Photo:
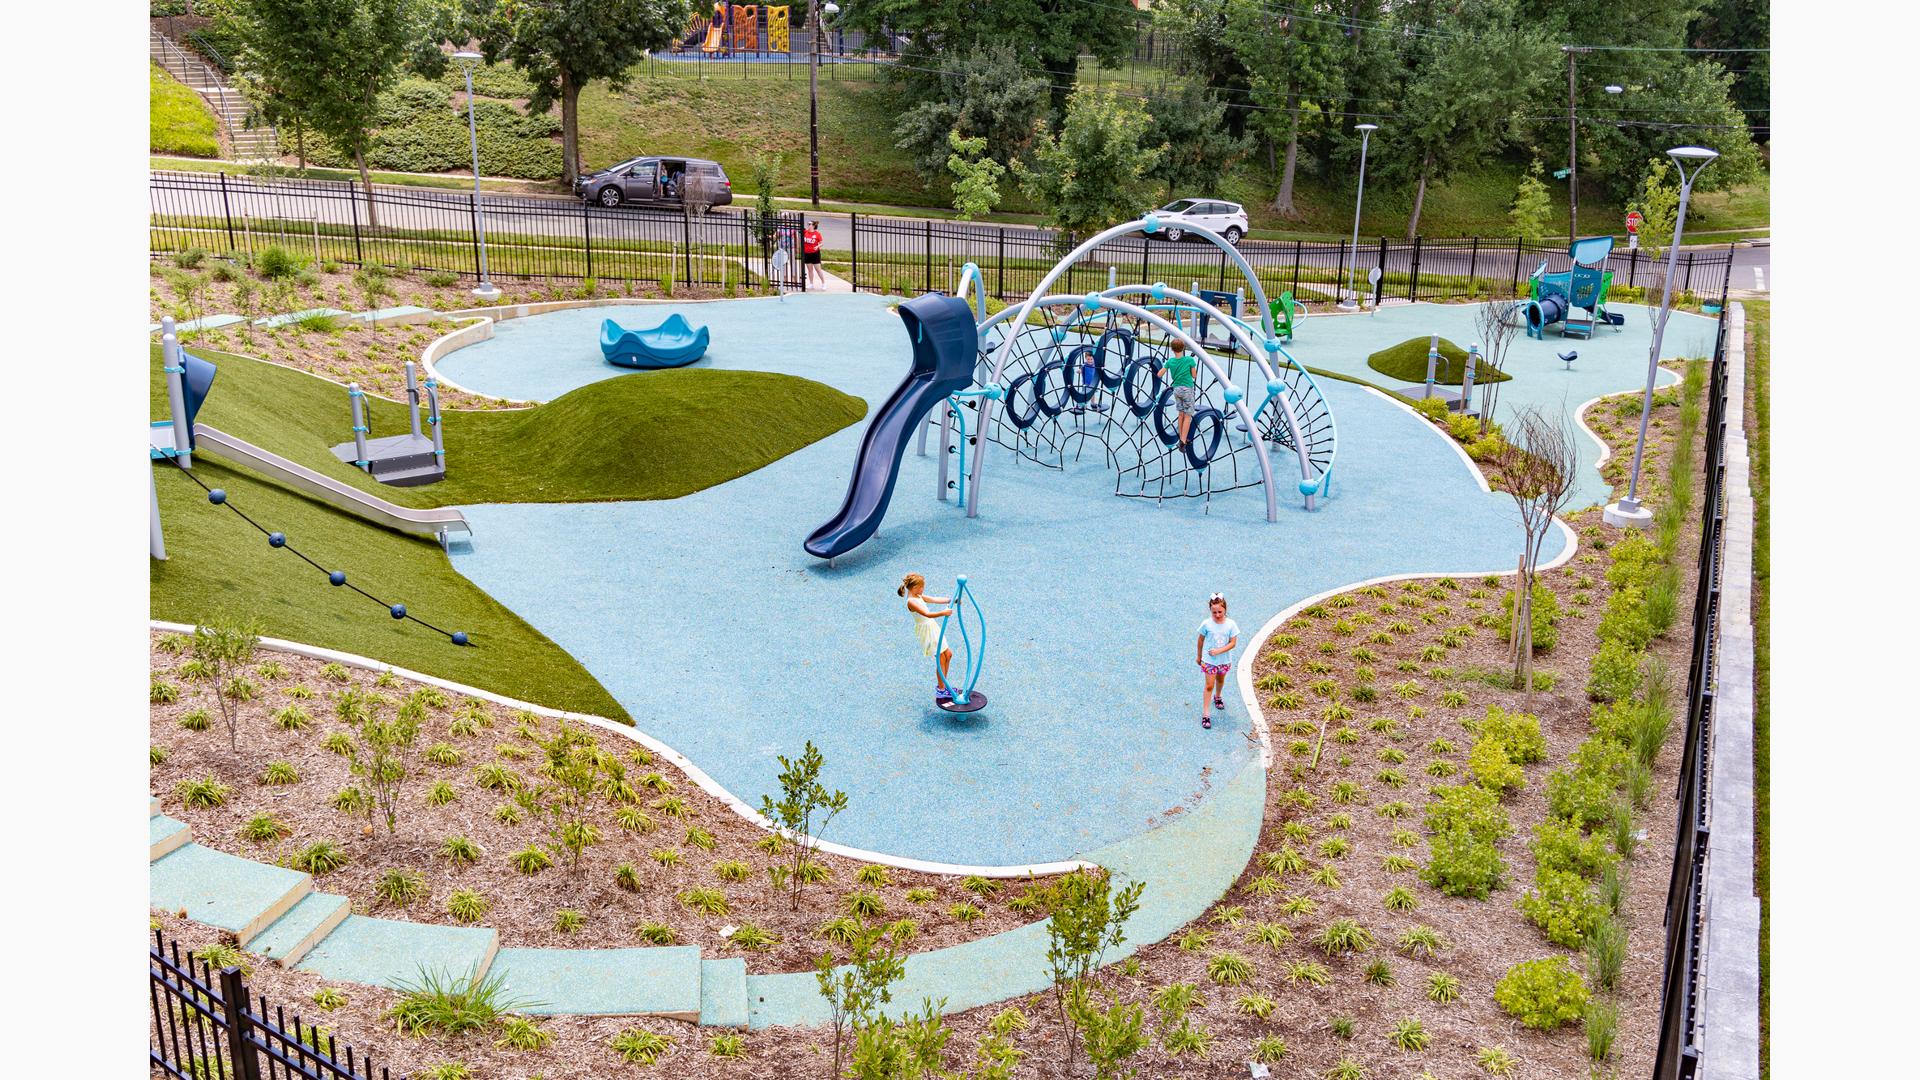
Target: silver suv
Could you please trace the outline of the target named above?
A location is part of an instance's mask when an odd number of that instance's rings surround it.
[[[732,200],[730,180],[717,162],[703,159],[660,156],[647,156],[632,159],[602,170],[578,177],[574,183],[574,193],[584,201],[610,208],[630,204],[678,208],[690,202],[710,207],[730,204]]]
[[[1198,226],[1219,234],[1236,247],[1249,229],[1249,218],[1242,204],[1215,199],[1189,199],[1177,200],[1151,212],[1159,218],[1164,238],[1177,243],[1186,237],[1189,226]]]

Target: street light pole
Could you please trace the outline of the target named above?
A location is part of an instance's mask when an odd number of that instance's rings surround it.
[[[819,57],[822,41],[818,0],[808,0],[808,21],[813,40],[809,55],[809,124],[811,205],[817,208],[820,204],[817,92],[818,84]]]
[[[1670,247],[1661,307],[1655,322],[1638,436],[1636,443],[1628,494],[1616,503],[1603,509],[1603,519],[1607,524],[1619,527],[1645,528],[1652,522],[1652,513],[1641,506],[1637,496],[1643,461],[1655,384],[1659,368],[1664,330],[1669,318],[1673,283],[1691,189],[1699,173],[1719,155],[1715,150],[1684,145],[1667,151],[1681,175],[1682,182],[1674,232]]]
[[[1354,287],[1354,274],[1357,267],[1357,242],[1364,191],[1364,184],[1368,145],[1371,132],[1379,127],[1375,124],[1361,123],[1354,128],[1362,134],[1362,148],[1360,159],[1349,267],[1348,296],[1337,306],[1349,310],[1358,309],[1358,297]]]
[[[500,290],[489,281],[483,202],[481,198],[480,171],[477,147],[477,133],[472,72],[474,64],[484,58],[478,53],[463,51],[454,54],[453,58],[461,63],[465,76],[474,184],[474,209],[478,234],[479,264],[479,282],[472,294],[477,298],[491,302],[500,296]]]

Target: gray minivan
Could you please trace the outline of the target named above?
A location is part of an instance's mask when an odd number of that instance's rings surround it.
[[[574,193],[585,201],[611,208],[627,204],[681,207],[690,193],[698,194],[698,200],[708,206],[730,205],[732,197],[730,180],[717,162],[704,159],[661,156],[646,156],[629,160],[605,169],[578,177],[574,184]]]

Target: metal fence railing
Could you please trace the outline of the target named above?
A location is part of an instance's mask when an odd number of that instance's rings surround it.
[[[289,1019],[284,1005],[273,1005],[247,988],[239,966],[216,970],[155,930],[150,947],[150,1074],[185,1080],[388,1080],[389,1070],[334,1038],[323,1029],[305,1022],[297,1012]]]
[[[1709,837],[1710,760],[1715,691],[1714,677],[1720,610],[1728,372],[1726,361],[1728,319],[1723,308],[1710,369],[1704,471],[1703,524],[1697,563],[1697,587],[1692,618],[1692,642],[1685,699],[1686,719],[1678,786],[1675,849],[1666,906],[1661,1022],[1653,1080],[1692,1080],[1700,1068],[1704,1038],[1700,1014],[1705,936],[1702,905]]]
[[[1529,276],[1544,261],[1553,272],[1566,269],[1566,247],[1487,238],[1398,241],[1381,238],[1354,246],[1347,242],[1242,240],[1237,249],[1253,268],[1271,298],[1286,290],[1305,303],[1335,301],[1351,287],[1378,300],[1435,301],[1524,296]],[[952,288],[960,267],[971,260],[980,268],[986,289],[1003,302],[1024,298],[1052,265],[1075,245],[1072,234],[1035,227],[873,217],[852,214],[852,242],[844,257],[829,252],[829,267],[848,279],[857,291],[902,292]],[[1057,286],[1072,293],[1103,284],[1112,266],[1124,280],[1232,290],[1243,282],[1226,253],[1209,244],[1136,235],[1105,243]],[[1681,301],[1723,295],[1729,283],[1734,248],[1682,251],[1675,273],[1674,292]],[[1632,301],[1641,293],[1658,296],[1666,264],[1634,249],[1609,256],[1615,298]],[[1370,271],[1380,270],[1378,284],[1369,286]]]
[[[157,172],[150,176],[150,253],[157,256],[188,249],[252,254],[274,244],[319,263],[402,265],[478,277],[483,234],[489,273],[494,279],[545,278],[643,281],[719,287],[765,285],[804,290],[799,256],[802,216],[789,211],[763,216],[753,209],[704,213],[601,207],[580,202],[443,191],[376,189],[372,197],[352,182]],[[776,272],[775,250],[783,246],[790,252],[784,269]]]

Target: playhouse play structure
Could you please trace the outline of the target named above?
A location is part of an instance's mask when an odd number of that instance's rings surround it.
[[[899,305],[915,354],[908,377],[875,412],[863,437],[841,511],[806,538],[805,550],[831,562],[872,537],[886,511],[909,438],[918,433],[922,456],[931,433],[938,432],[937,499],[953,499],[972,518],[979,513],[983,471],[991,446],[1056,471],[1088,458],[1113,469],[1116,495],[1157,500],[1212,497],[1245,488],[1261,490],[1267,521],[1276,520],[1282,489],[1291,486],[1310,511],[1329,491],[1338,435],[1332,414],[1312,376],[1283,347],[1274,309],[1250,265],[1226,239],[1198,227],[1189,233],[1216,244],[1242,274],[1250,304],[1238,292],[1182,290],[1160,283],[1120,284],[1113,269],[1103,292],[1055,294],[1048,290],[1101,244],[1132,232],[1156,233],[1161,223],[1152,215],[1092,236],[1052,267],[1024,302],[986,318],[980,274],[972,264],[963,267],[953,296],[926,294]],[[1187,441],[1178,437],[1173,390],[1161,373],[1176,341],[1196,359],[1198,397]],[[1273,460],[1272,451],[1289,450],[1298,479],[1283,482]],[[1241,309],[1257,313],[1257,324],[1239,318]]]
[[[684,366],[702,358],[709,344],[708,326],[692,327],[680,313],[674,312],[656,327],[628,331],[611,319],[603,320],[599,344],[605,359],[614,365],[644,370],[654,370]]]
[[[715,2],[709,16],[696,18],[681,42],[680,48],[689,50],[697,46],[700,52],[709,56],[762,56],[769,53],[786,53],[790,51],[790,6],[741,5]],[[765,43],[762,38],[762,16],[764,12]]]
[[[424,435],[421,409],[422,395],[414,361],[404,365],[410,431],[404,434],[373,438],[369,411],[365,408],[364,395],[356,382],[349,385],[353,440],[331,447],[335,457],[361,468],[382,483],[398,486],[418,486],[437,482],[446,476],[445,455],[436,379],[424,380],[428,411]]]
[[[1560,323],[1562,336],[1590,338],[1597,324],[1602,322],[1618,327],[1624,322],[1624,316],[1606,311],[1605,306],[1612,279],[1612,271],[1605,268],[1613,245],[1612,236],[1575,239],[1569,246],[1568,254],[1571,264],[1569,271],[1549,274],[1544,260],[1530,277],[1530,299],[1523,304],[1529,338],[1543,339],[1547,327]]]

